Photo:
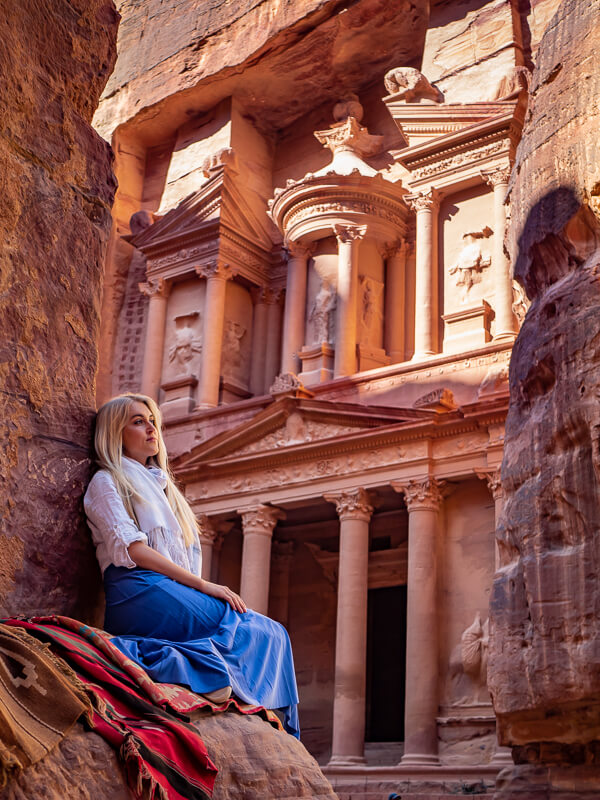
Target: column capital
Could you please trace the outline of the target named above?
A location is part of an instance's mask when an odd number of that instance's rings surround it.
[[[480,480],[485,480],[490,491],[495,501],[503,498],[504,493],[501,481],[501,471],[499,466],[498,468],[494,469],[475,470],[475,473]]]
[[[372,496],[369,492],[362,488],[323,495],[325,500],[335,504],[337,513],[340,520],[353,519],[369,521],[373,512],[374,508],[372,504]]]
[[[272,562],[275,567],[279,569],[289,569],[293,557],[294,547],[294,541],[288,541],[284,542],[280,541],[274,541],[272,547]]]
[[[246,509],[239,510],[237,513],[241,516],[242,520],[243,534],[252,533],[272,537],[274,528],[278,520],[285,519],[285,513],[280,509],[264,504],[259,505]]]
[[[168,281],[161,277],[162,278],[152,278],[145,282],[138,283],[138,288],[141,293],[148,297],[160,296],[161,297],[167,298],[171,289],[171,285]]]
[[[509,180],[511,169],[510,165],[495,167],[488,170],[481,170],[480,175],[484,181],[484,182],[493,187],[500,185],[507,185]]]
[[[419,510],[427,510],[438,511],[442,501],[447,483],[428,476],[423,479],[417,480],[410,480],[406,482],[398,481],[392,481],[391,485],[394,490],[403,494],[408,511]]]
[[[288,259],[294,258],[295,259],[302,259],[307,260],[312,254],[314,247],[313,245],[305,244],[299,241],[285,240],[284,247],[288,254]]]
[[[238,270],[226,263],[216,261],[195,267],[195,271],[199,277],[210,279],[231,280],[238,272]]]
[[[333,226],[334,233],[339,244],[344,243],[350,243],[364,238],[367,232],[367,226],[365,225],[360,226],[354,225],[343,225],[339,224]]]
[[[436,210],[439,206],[440,196],[439,191],[432,187],[426,190],[422,190],[416,193],[404,196],[404,200],[410,208],[411,208],[416,212]]]
[[[405,253],[407,248],[406,241],[402,238],[397,240],[381,243],[377,242],[377,247],[378,251],[382,257],[386,261],[395,256]]]
[[[275,287],[259,286],[251,289],[251,294],[254,305],[269,305],[279,303],[283,296],[285,290],[281,287]]]

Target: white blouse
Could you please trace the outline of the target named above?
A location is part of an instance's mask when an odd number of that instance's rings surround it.
[[[185,546],[181,529],[164,493],[166,485],[166,474],[158,467],[145,467],[132,459],[123,456],[122,467],[139,492],[141,500],[133,503],[135,513],[139,522],[139,527],[128,514],[110,473],[100,469],[92,478],[84,497],[84,507],[102,573],[110,564],[130,568],[137,567],[128,552],[128,546],[137,541],[145,543],[173,562],[199,576],[201,572],[201,549],[198,536],[189,548]]]

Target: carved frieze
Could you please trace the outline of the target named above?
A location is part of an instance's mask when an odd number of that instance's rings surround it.
[[[508,149],[508,142],[502,138],[479,146],[472,146],[467,149],[462,149],[452,155],[449,155],[430,160],[421,166],[415,166],[411,171],[414,180],[419,180],[439,174],[448,171],[456,171],[463,166],[477,162]]]

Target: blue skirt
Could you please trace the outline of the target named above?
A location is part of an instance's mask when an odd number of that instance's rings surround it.
[[[204,694],[230,685],[235,695],[245,702],[284,711],[284,726],[289,733],[299,738],[299,727],[297,709],[298,699],[291,645],[285,628],[269,618],[250,610],[244,613],[236,612],[225,602],[183,585],[161,574],[136,567],[132,569],[110,565],[103,574],[106,599],[105,629],[114,636],[112,643],[127,656],[142,666],[155,682],[185,685],[197,693]]]

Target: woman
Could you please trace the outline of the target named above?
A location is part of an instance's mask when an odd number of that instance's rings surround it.
[[[84,505],[104,579],[106,598],[105,629],[114,635],[113,644],[146,669],[156,682],[183,684],[214,702],[224,702],[233,691],[244,702],[283,709],[285,730],[298,737],[297,692],[290,642],[283,626],[246,608],[242,598],[231,589],[201,579],[201,554],[197,523],[189,504],[176,487],[168,468],[166,449],[162,438],[158,405],[144,395],[123,395],[110,400],[99,409],[96,422],[95,446],[98,469],[84,496]]]

